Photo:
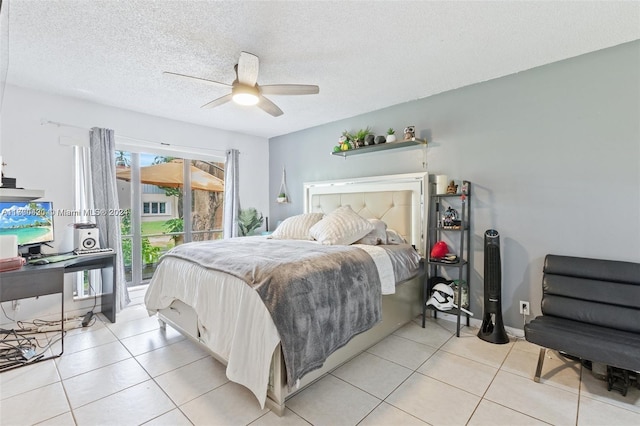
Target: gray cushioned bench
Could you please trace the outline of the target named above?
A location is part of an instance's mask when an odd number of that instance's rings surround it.
[[[526,340],[542,347],[534,381],[539,382],[546,347],[587,360],[626,370],[640,371],[640,264],[636,263],[552,255],[545,257],[543,281],[542,316],[537,317],[524,327]]]

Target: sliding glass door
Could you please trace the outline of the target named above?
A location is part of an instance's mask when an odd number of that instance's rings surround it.
[[[192,160],[190,169],[191,179],[191,241],[202,241],[222,238],[223,221],[224,183],[224,163],[217,163]]]
[[[200,241],[222,238],[222,218],[224,194],[224,163],[187,159],[153,154],[115,151],[120,207],[128,212],[121,220],[123,255],[127,282],[130,287],[146,283],[152,276],[162,255],[175,246],[190,241]]]

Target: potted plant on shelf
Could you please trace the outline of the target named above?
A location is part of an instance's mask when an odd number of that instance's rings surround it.
[[[278,203],[285,203],[287,202],[287,198],[286,193],[283,192],[278,195],[277,200]]]
[[[365,145],[365,140],[366,136],[370,133],[371,129],[367,126],[365,129],[361,129],[356,132],[355,137],[355,139],[357,147],[361,147]]]
[[[396,140],[395,131],[393,128],[389,128],[387,132],[386,142],[390,143],[391,142],[395,142]]]

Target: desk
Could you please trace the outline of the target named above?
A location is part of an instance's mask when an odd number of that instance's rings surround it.
[[[42,265],[26,265],[17,270],[0,272],[0,302],[22,299],[60,293],[61,297],[61,319],[64,320],[64,274],[68,273],[98,269],[102,269],[102,293],[99,297],[101,304],[101,312],[114,324],[116,320],[116,300],[115,253],[102,253],[98,254],[78,256],[64,261]],[[61,345],[61,352],[58,356],[62,355],[64,348],[64,342],[62,338]]]

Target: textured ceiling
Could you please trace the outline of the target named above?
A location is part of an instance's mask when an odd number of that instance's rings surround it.
[[[502,76],[640,38],[640,2],[460,2],[350,1],[328,2],[241,2],[134,0],[123,1],[107,0],[5,0],[1,13],[8,13],[9,63],[6,83],[188,122],[267,137],[284,134]],[[165,70],[231,83],[234,78],[233,67],[243,50],[260,56],[259,84],[296,83],[320,85],[320,95],[270,97],[285,113],[277,119],[254,107],[243,107],[229,103],[218,108],[202,110],[200,106],[227,93],[226,89],[161,74]]]

